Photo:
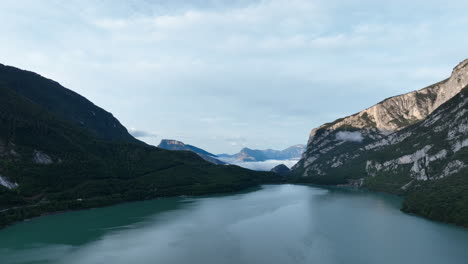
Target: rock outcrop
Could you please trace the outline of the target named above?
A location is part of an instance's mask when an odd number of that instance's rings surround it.
[[[48,165],[52,164],[53,162],[52,158],[44,152],[35,150],[33,153],[33,163],[37,164]]]
[[[0,186],[3,186],[9,189],[13,189],[18,187],[18,184],[13,182],[12,182],[5,177],[0,175]]]

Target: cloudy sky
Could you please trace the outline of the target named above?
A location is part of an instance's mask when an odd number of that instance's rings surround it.
[[[215,153],[233,153],[244,147],[282,149],[294,144],[306,143],[310,130],[318,125],[358,111],[390,96],[421,88],[449,76],[453,67],[468,56],[468,1],[394,0],[390,1],[360,0],[186,0],[93,0],[1,0],[0,15],[0,63],[34,71],[57,81],[111,112],[127,127],[147,143],[156,144],[163,138],[177,139],[198,146]]]

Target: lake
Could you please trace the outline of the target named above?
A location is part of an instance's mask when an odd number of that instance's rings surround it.
[[[125,204],[109,207],[47,216],[14,225],[0,231],[0,263],[62,263],[66,264],[83,263],[141,264],[152,263],[211,263],[215,264],[266,263],[372,264],[419,263],[432,264],[459,264],[468,263],[468,230],[427,220],[400,212],[401,198],[393,196],[362,191],[333,188],[329,189],[297,185],[267,185],[257,190],[229,195],[204,197],[166,198]]]

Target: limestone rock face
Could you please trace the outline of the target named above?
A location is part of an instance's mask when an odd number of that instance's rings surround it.
[[[395,133],[381,140],[357,150],[360,156],[366,155],[365,175],[374,177],[380,175],[393,176],[402,172],[412,180],[423,181],[441,179],[456,173],[466,167],[467,160],[466,156],[468,144],[468,85],[462,91],[437,109],[422,122]],[[356,161],[349,160],[350,164]]]
[[[10,181],[5,177],[1,175],[0,176],[0,185],[5,187],[9,189],[13,189],[19,186],[17,185],[19,184]]]
[[[325,175],[328,169],[340,167],[346,159],[353,158],[350,152],[365,145],[369,145],[386,138],[393,133],[425,119],[436,109],[459,93],[468,83],[468,59],[457,65],[449,78],[420,90],[389,98],[356,114],[323,125],[311,131],[307,147],[300,161],[293,167],[294,171],[299,173],[303,176]],[[404,133],[398,136],[405,137]]]

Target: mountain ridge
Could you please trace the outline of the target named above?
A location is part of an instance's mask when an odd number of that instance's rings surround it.
[[[226,163],[220,160],[219,160],[217,156],[200,148],[196,147],[192,145],[186,144],[180,141],[169,139],[163,139],[157,147],[162,148],[167,150],[182,151],[190,151],[195,153],[201,157],[205,160],[218,165],[222,165],[226,164]]]
[[[253,149],[245,147],[241,151],[237,153],[232,155],[226,154],[219,154],[218,157],[227,161],[234,162],[251,162],[271,160],[286,160],[291,159],[300,158],[304,150],[305,146],[300,144],[296,144],[287,148],[283,150],[277,150],[269,149],[263,150]]]
[[[0,81],[5,85],[19,94],[45,108],[52,113],[88,130],[101,139],[138,143],[145,144],[134,138],[120,122],[111,114],[77,93],[64,87],[57,82],[30,71],[24,70],[10,66],[0,64]]]

